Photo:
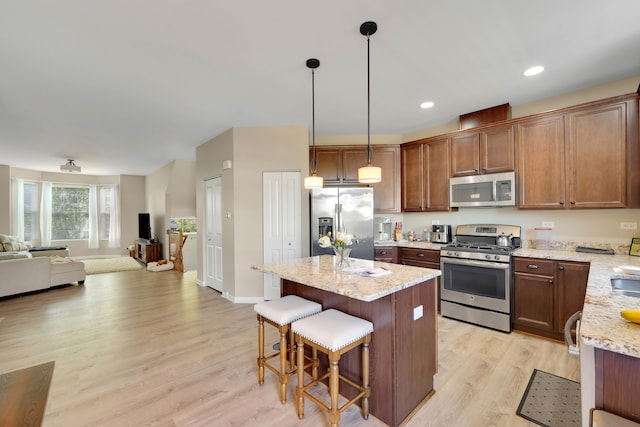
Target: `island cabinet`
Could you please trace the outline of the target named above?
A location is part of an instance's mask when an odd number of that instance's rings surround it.
[[[402,212],[445,211],[450,211],[449,200],[450,154],[450,137],[444,138],[430,138],[411,142],[401,145],[402,208]]]
[[[590,263],[566,261],[559,261],[544,259],[515,257],[513,263],[514,267],[513,280],[514,301],[513,314],[513,324],[515,329],[559,340],[564,340],[564,326],[569,317],[582,309],[586,292]]]
[[[356,146],[328,146],[316,147],[317,175],[323,177],[325,186],[350,186],[361,185],[358,180],[358,169],[367,164],[367,151],[366,146],[358,145]],[[373,155],[373,164],[382,169],[382,182],[371,185],[374,190],[374,210],[378,213],[400,213],[400,147],[396,145],[372,145]],[[312,160],[312,147],[309,154]]]
[[[374,330],[369,348],[371,394],[369,400],[370,414],[392,427],[399,426],[434,390],[434,376],[437,371],[437,341],[436,280],[441,271],[387,263],[383,264],[367,260],[354,260],[352,264],[369,269],[383,266],[390,274],[377,278],[366,277],[336,268],[333,256],[324,255],[291,260],[281,263],[252,266],[253,269],[281,277],[281,295],[297,295],[321,304],[323,309],[335,309],[372,322]],[[352,381],[361,380],[361,351],[350,351],[340,357],[339,372]],[[356,392],[353,388],[340,384],[340,394],[347,399],[353,398]],[[321,372],[326,369],[328,362],[324,355],[320,355]]]
[[[435,294],[436,288],[433,279],[398,291],[369,302],[359,300],[288,280],[282,278],[282,295],[296,295],[322,304],[324,310],[333,308],[370,321],[375,325],[370,346],[370,377],[371,395],[369,399],[370,413],[388,425],[394,427],[399,426],[424,399],[433,392],[433,377],[437,370],[437,334]],[[361,355],[359,351],[352,351],[343,355],[340,360],[340,373],[353,381],[359,382],[361,373]],[[341,383],[340,394],[347,398],[351,398],[356,394],[352,387],[344,387]],[[321,358],[320,372],[324,372],[328,366],[326,359]],[[422,310],[422,315],[415,315],[418,307]]]
[[[637,207],[639,202],[638,179],[638,100],[626,98],[588,104],[556,113],[542,114],[518,121],[516,125],[516,147],[518,182],[518,207],[522,209],[560,209]]]
[[[491,126],[484,127],[480,130],[465,131],[451,136],[451,177],[515,171],[515,146],[514,127],[511,123],[507,125]]]

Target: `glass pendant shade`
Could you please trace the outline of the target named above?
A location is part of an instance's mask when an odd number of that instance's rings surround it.
[[[323,177],[314,175],[312,175],[304,178],[304,188],[307,189],[316,189],[323,188]]]
[[[368,165],[358,169],[358,181],[362,183],[372,184],[373,183],[377,183],[381,182],[381,169],[382,168],[370,165]]]

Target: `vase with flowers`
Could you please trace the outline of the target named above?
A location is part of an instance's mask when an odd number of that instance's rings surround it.
[[[318,240],[319,246],[323,248],[332,248],[335,255],[335,267],[339,269],[345,268],[350,266],[349,261],[349,256],[352,249],[347,247],[358,243],[358,242],[353,235],[343,231],[338,231],[334,237],[331,232],[329,232]]]

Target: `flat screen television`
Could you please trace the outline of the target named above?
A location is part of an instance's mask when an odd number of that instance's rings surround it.
[[[142,240],[151,241],[152,237],[151,233],[150,218],[150,213],[139,213],[138,217],[139,233],[139,239]]]

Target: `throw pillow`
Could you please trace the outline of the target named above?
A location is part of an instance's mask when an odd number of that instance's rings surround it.
[[[0,234],[0,245],[3,247],[3,251],[7,252],[24,251],[28,251],[32,245],[26,243],[19,239],[15,236]]]

